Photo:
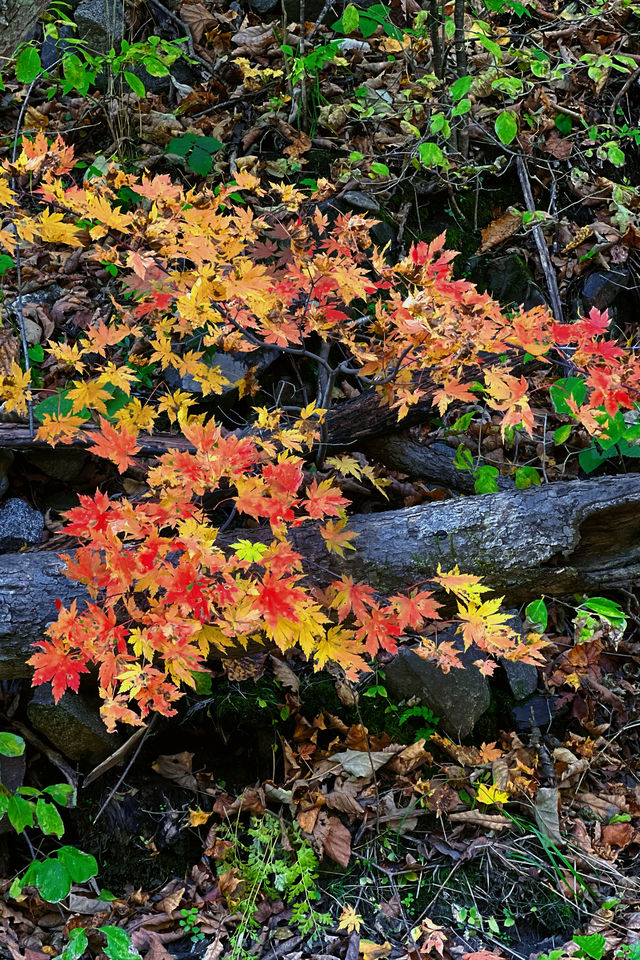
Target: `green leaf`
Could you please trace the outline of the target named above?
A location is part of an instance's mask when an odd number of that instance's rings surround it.
[[[344,10],[341,20],[344,33],[348,34],[358,30],[359,21],[360,17],[359,12],[355,5],[350,3]]]
[[[541,484],[540,476],[536,468],[529,466],[518,467],[516,471],[515,482],[517,489],[524,489]]]
[[[60,806],[66,807],[75,790],[71,784],[62,783],[60,784],[54,784],[44,788],[42,792],[50,796]]]
[[[538,599],[528,604],[525,610],[525,614],[531,623],[540,626],[542,631],[546,630],[548,623],[548,613],[544,599]]]
[[[380,162],[374,161],[370,165],[371,172],[378,176],[389,176],[390,172],[389,167],[385,164]]]
[[[571,432],[572,426],[569,424],[562,426],[555,431],[553,435],[553,441],[555,445],[559,445],[565,443],[569,437]]]
[[[187,164],[191,170],[200,175],[205,176],[211,171],[213,163],[211,154],[205,150],[195,147],[190,154],[187,160]]]
[[[0,254],[0,276],[4,276],[7,271],[15,266],[14,260],[9,255],[5,254]]]
[[[573,940],[580,948],[580,952],[577,956],[592,958],[590,960],[601,960],[606,950],[606,938],[601,934],[593,934],[584,936],[574,935]]]
[[[37,864],[37,870],[35,880],[35,884],[43,899],[53,903],[61,901],[69,894],[72,884],[71,878],[64,864],[59,860],[52,857]]]
[[[23,755],[25,751],[25,743],[22,737],[8,732],[0,732],[0,755],[10,757],[15,757]]]
[[[167,66],[158,59],[154,57],[145,57],[142,62],[147,72],[154,77],[161,77],[168,76],[170,72]]]
[[[259,562],[263,556],[269,549],[265,544],[257,543],[253,543],[249,540],[245,539],[241,539],[231,545],[239,559],[250,562]]]
[[[29,358],[33,363],[41,363],[44,359],[44,350],[42,344],[35,344],[28,348],[28,352]]]
[[[611,456],[615,455],[616,449],[615,447],[605,452],[600,452],[594,444],[591,447],[581,451],[578,458],[580,466],[585,473],[589,474],[595,470],[607,459]]]
[[[551,386],[549,390],[551,400],[557,413],[570,416],[574,416],[573,412],[567,402],[570,397],[578,408],[583,404],[586,398],[587,390],[585,382],[579,378],[575,377],[571,377],[561,379]]]
[[[77,927],[70,932],[69,939],[58,960],[77,960],[83,955],[87,948],[88,944],[87,937],[85,929],[81,927]]]
[[[26,46],[17,57],[15,69],[17,82],[29,84],[34,81],[42,70],[40,55],[35,47]]]
[[[132,948],[130,936],[125,930],[114,926],[103,926],[98,928],[105,936],[107,944],[104,952],[110,960],[141,960],[139,953]]]
[[[445,164],[445,160],[444,155],[440,147],[435,142],[425,142],[420,144],[418,150],[421,161],[423,165],[428,167],[435,166],[441,166]]]
[[[455,457],[453,462],[456,469],[463,470],[470,470],[473,466],[473,457],[471,453],[464,444],[460,444],[457,449]]]
[[[62,65],[62,69],[64,78],[63,87],[63,94],[67,95],[74,88],[81,96],[85,96],[88,92],[90,85],[95,82],[96,72],[89,69],[77,54],[71,53],[64,57]]]
[[[617,145],[613,144],[607,148],[607,155],[608,159],[615,167],[623,167],[626,161],[624,152]]]
[[[453,109],[451,115],[453,117],[461,116],[469,112],[471,108],[472,104],[470,99],[466,98],[459,101]]]
[[[38,825],[44,834],[49,835],[55,835],[60,839],[64,833],[64,825],[56,806],[52,803],[40,798],[36,804],[36,816]]]
[[[626,616],[619,604],[606,598],[598,597],[594,597],[584,600],[581,605],[581,608],[585,608],[597,614],[615,626],[621,626],[626,623]]]
[[[131,89],[140,99],[144,99],[146,96],[146,89],[144,84],[138,76],[131,72],[125,70],[123,73],[125,80]]]
[[[516,137],[518,132],[518,126],[517,121],[514,115],[511,111],[505,110],[499,114],[494,123],[494,127],[496,134],[501,142],[505,145],[511,144]]]
[[[483,465],[474,473],[474,484],[475,492],[479,494],[492,493],[498,492],[497,478],[499,473],[498,469],[489,465]]]
[[[188,134],[181,137],[177,137],[170,140],[165,149],[166,153],[186,158],[186,156],[193,147],[198,138],[192,134]]]
[[[56,393],[39,403],[34,408],[34,414],[37,420],[43,422],[45,416],[64,415],[71,413],[73,406],[72,402],[67,399],[68,390],[64,390]]]
[[[21,833],[27,826],[32,827],[34,822],[34,805],[30,802],[18,796],[15,795],[10,797],[7,807],[7,815],[10,822],[17,833]]]
[[[462,99],[469,92],[473,80],[472,76],[464,76],[459,78],[450,86],[449,91],[451,98],[456,101]]]
[[[97,875],[98,871],[97,861],[93,855],[84,853],[73,846],[62,846],[57,852],[57,856],[64,865],[74,883],[83,883]]]

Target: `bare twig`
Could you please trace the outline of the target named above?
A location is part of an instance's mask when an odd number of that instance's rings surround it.
[[[555,320],[560,324],[563,320],[563,314],[556,274],[551,261],[549,253],[540,224],[534,221],[533,228],[533,233],[545,278],[551,302],[552,312]],[[524,198],[528,211],[535,214],[535,206],[529,178],[525,163],[522,157],[517,157],[516,164]]]

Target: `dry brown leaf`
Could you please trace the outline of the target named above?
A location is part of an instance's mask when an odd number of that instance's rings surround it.
[[[621,822],[606,825],[602,829],[602,833],[601,837],[602,843],[608,846],[623,849],[633,843],[637,843],[639,838],[638,833],[630,822]]]
[[[488,830],[500,830],[512,826],[512,821],[503,816],[499,815],[482,814],[480,811],[474,810],[449,813],[449,819],[454,822],[461,822],[476,825]]]
[[[424,749],[425,739],[423,738],[406,747],[392,759],[388,766],[388,770],[401,776],[405,776],[421,767],[427,762],[433,759],[430,753]]]
[[[522,226],[522,219],[518,216],[510,213],[506,213],[492,222],[485,228],[481,232],[482,243],[478,249],[477,253],[484,253],[501,243],[513,235]]]
[[[364,814],[364,809],[358,801],[356,797],[359,788],[351,781],[342,782],[338,777],[332,791],[326,795],[325,802],[327,807],[351,815],[360,815]]]
[[[187,4],[183,3],[180,9],[180,14],[181,18],[188,27],[195,43],[200,43],[205,32],[216,25],[216,21],[208,9],[202,3],[191,3]]]
[[[172,755],[160,755],[152,765],[152,769],[159,775],[175,782],[186,789],[195,791],[197,788],[197,782],[191,771],[194,754],[185,751]]]
[[[357,778],[372,777],[376,771],[388,763],[393,758],[392,754],[381,752],[383,751],[371,751],[367,752],[354,750],[348,750],[333,755],[332,759],[340,764],[345,772]]]
[[[351,833],[337,817],[328,815],[322,810],[318,817],[313,833],[313,837],[319,848],[320,856],[325,855],[345,868],[349,865],[351,850]]]
[[[270,657],[274,675],[279,682],[286,688],[291,690],[297,694],[299,690],[299,682],[297,677],[293,670],[283,661],[273,656]]]
[[[185,884],[179,884],[159,901],[159,905],[166,915],[171,918],[174,912],[179,906],[183,898],[185,890]]]
[[[0,327],[0,376],[5,376],[11,374],[11,367],[13,362],[18,362],[20,351],[19,341],[15,336],[12,329],[8,326]]]
[[[560,832],[559,813],[559,792],[557,787],[539,787],[535,803],[535,819],[540,831],[554,843],[560,846],[564,843]]]
[[[319,808],[315,807],[308,810],[299,810],[296,816],[296,819],[301,829],[308,834],[312,834],[315,828],[318,818],[320,812]]]

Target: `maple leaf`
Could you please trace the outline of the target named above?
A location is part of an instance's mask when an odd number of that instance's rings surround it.
[[[80,676],[89,671],[84,657],[67,649],[66,644],[51,640],[42,640],[33,645],[40,647],[42,652],[35,654],[26,662],[35,669],[33,681],[35,685],[51,681],[52,685],[52,693],[56,704],[68,689],[78,692]]]
[[[355,550],[356,548],[350,541],[356,537],[359,533],[351,531],[343,530],[347,522],[346,518],[342,518],[336,522],[330,520],[324,526],[320,527],[320,532],[324,540],[329,553],[333,552],[342,557],[344,556],[344,549],[350,549]]]
[[[339,917],[338,929],[344,930],[348,933],[359,932],[361,927],[364,922],[362,916],[358,914],[354,907],[344,906]]]
[[[67,445],[77,434],[85,421],[80,415],[68,414],[45,414],[42,423],[37,432],[37,439],[42,440],[48,443],[52,446],[59,442]]]
[[[367,608],[374,604],[375,591],[367,584],[356,582],[349,576],[345,576],[331,586],[338,589],[331,605],[337,609],[339,621],[343,621],[351,612],[361,622],[368,616]]]
[[[64,214],[52,212],[45,210],[42,214],[40,221],[37,225],[37,230],[41,238],[45,242],[56,243],[62,243],[71,246],[83,246],[82,242],[78,237],[79,228],[72,224],[64,222]]]
[[[434,392],[432,403],[438,407],[439,414],[444,415],[449,405],[454,401],[474,402],[478,397],[470,391],[469,386],[462,383],[457,379],[453,378],[445,382],[444,386]]]
[[[349,505],[349,501],[342,496],[330,478],[319,483],[315,479],[307,489],[307,499],[302,501],[302,505],[310,518],[319,519],[327,515],[340,516],[343,510]]]
[[[98,380],[83,380],[74,382],[67,392],[67,396],[72,402],[72,412],[75,414],[79,413],[85,408],[94,409],[101,413],[107,414],[107,409],[105,404],[105,400],[111,400],[112,396],[109,392],[101,387]]]
[[[141,449],[137,446],[135,435],[127,430],[124,426],[119,426],[117,430],[105,418],[100,418],[100,430],[97,435],[91,434],[92,445],[89,450],[95,455],[110,460],[116,464],[120,473],[124,473],[135,462],[133,456]]]

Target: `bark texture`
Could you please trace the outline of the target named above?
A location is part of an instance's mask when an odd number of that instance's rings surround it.
[[[50,0],[0,0],[0,57],[6,58],[11,57],[20,43],[24,40],[28,39],[39,18],[49,5]]]
[[[26,664],[26,660],[35,652],[31,645],[42,637],[46,626],[57,618],[56,600],[60,599],[67,606],[76,598],[87,598],[88,594],[84,587],[69,580],[63,573],[64,565],[55,553],[48,552],[28,553],[0,555],[0,679],[31,676],[31,669]]]

